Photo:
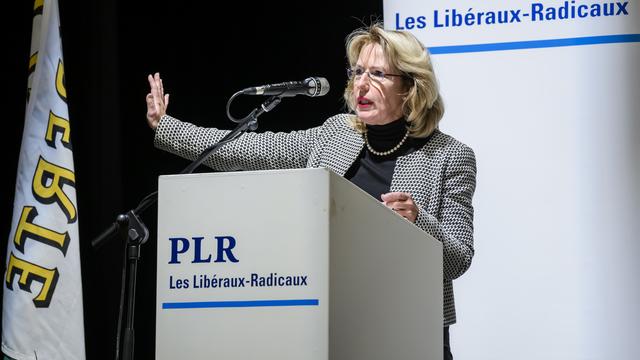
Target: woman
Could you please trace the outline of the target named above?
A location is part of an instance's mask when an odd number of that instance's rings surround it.
[[[330,118],[321,126],[307,130],[288,133],[248,133],[214,153],[204,164],[221,171],[275,169],[313,167],[326,167],[347,178],[392,209],[443,243],[443,266],[445,358],[450,358],[448,326],[456,322],[452,282],[469,268],[473,255],[473,215],[472,198],[475,188],[476,165],[473,150],[437,129],[444,110],[430,59],[422,44],[411,33],[386,30],[378,23],[369,27],[356,30],[347,37],[348,72],[349,78],[344,97],[352,114],[339,114]],[[221,139],[228,131],[197,127],[166,115],[169,95],[165,93],[158,73],[148,76],[151,92],[147,96],[147,118],[149,126],[155,130],[155,146],[189,159],[195,159],[205,148]]]

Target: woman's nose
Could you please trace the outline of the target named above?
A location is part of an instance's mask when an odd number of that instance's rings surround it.
[[[368,72],[364,72],[360,77],[355,79],[355,84],[357,88],[362,88],[360,87],[368,86],[370,82],[370,77]]]

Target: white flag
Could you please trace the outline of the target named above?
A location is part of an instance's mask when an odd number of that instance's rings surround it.
[[[85,359],[82,293],[74,166],[70,138],[70,127],[67,103],[57,0],[35,0],[27,101],[24,129],[15,192],[14,210],[9,237],[4,281],[2,351],[5,355],[15,359]]]

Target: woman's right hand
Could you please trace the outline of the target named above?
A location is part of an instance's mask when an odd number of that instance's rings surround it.
[[[157,71],[154,75],[148,75],[148,79],[150,87],[150,93],[146,95],[147,111],[146,117],[148,124],[152,129],[156,129],[161,118],[166,112],[169,102],[169,94],[164,94],[164,91],[160,75]]]

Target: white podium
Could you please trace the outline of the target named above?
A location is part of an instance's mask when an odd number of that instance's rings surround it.
[[[159,180],[157,280],[156,359],[307,359],[311,360],[442,359],[443,322],[442,289],[442,246],[439,242],[346,180],[326,169],[302,169],[298,170],[198,174],[161,176]]]

